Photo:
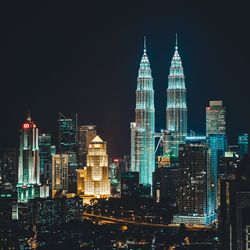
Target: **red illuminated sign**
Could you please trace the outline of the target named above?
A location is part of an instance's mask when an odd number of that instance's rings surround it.
[[[26,129],[27,129],[31,126],[29,124],[25,123],[24,125],[23,123],[23,128]]]

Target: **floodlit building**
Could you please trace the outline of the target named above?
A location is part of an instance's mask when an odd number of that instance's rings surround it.
[[[55,194],[66,193],[68,190],[68,155],[66,154],[56,154],[52,156],[52,198],[53,198],[57,195]]]
[[[193,137],[186,140],[187,144],[181,144],[179,148],[179,167],[180,165],[179,179],[177,195],[178,211],[178,215],[174,216],[173,223],[201,224],[205,225],[213,223],[215,216],[211,208],[209,196],[210,196],[210,184],[211,180],[210,171],[210,152],[208,147],[206,143],[206,136],[197,138]]]
[[[187,135],[187,110],[186,97],[185,78],[183,70],[182,62],[178,51],[177,36],[176,37],[176,41],[175,52],[171,62],[170,71],[168,78],[167,98],[166,117],[166,129],[171,135],[170,140],[168,140],[168,144],[164,147],[166,151],[171,152],[172,157],[178,157],[179,144],[184,143]]]
[[[38,136],[38,129],[35,124],[31,119],[29,114],[27,120],[24,122],[20,131],[21,132],[20,137],[19,157],[18,172],[18,182],[17,186],[18,196],[18,202],[26,202],[30,199],[37,197],[39,197],[40,185],[40,161],[39,157]]]
[[[87,169],[85,166],[84,168],[78,169],[77,170],[77,195],[85,194],[84,193],[84,183],[87,173]]]
[[[226,134],[226,124],[225,115],[226,111],[225,107],[222,106],[222,101],[220,100],[218,101],[210,101],[209,103],[209,107],[206,107],[206,136],[208,136],[211,134]]]
[[[242,157],[245,156],[248,152],[248,134],[242,134],[238,136],[238,142],[239,154],[240,158],[244,158]]]
[[[152,173],[154,172],[155,166],[155,116],[154,99],[153,78],[152,78],[150,65],[146,51],[146,43],[144,38],[144,52],[140,64],[137,81],[136,98],[135,123],[131,123],[131,170],[139,172],[139,176],[140,184],[150,187],[152,186]]]
[[[108,172],[108,162],[107,147],[106,142],[105,142],[97,135],[92,141],[89,145],[87,159],[87,169],[86,178],[84,178],[84,191],[85,195],[93,195],[96,197],[109,197],[110,195],[110,182]]]

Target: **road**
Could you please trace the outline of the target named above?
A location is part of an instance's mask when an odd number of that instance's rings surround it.
[[[106,221],[108,221],[121,224],[129,224],[139,226],[158,227],[162,228],[171,229],[177,229],[179,228],[179,224],[160,224],[154,223],[140,222],[132,221],[125,219],[121,219],[105,216],[92,214],[90,213],[83,213],[83,217],[86,218],[94,218],[99,219],[105,222]],[[186,229],[189,230],[193,231],[202,230],[209,230],[213,231],[214,229],[210,227],[201,225],[186,225]]]

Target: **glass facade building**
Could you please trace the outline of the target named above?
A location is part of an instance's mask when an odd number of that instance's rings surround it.
[[[210,192],[211,186],[210,159],[210,151],[206,142],[206,137],[199,137],[196,141],[195,136],[186,141],[186,144],[181,144],[179,147],[179,163],[180,169],[179,176],[179,180],[177,192],[178,215],[174,216],[173,223],[182,223],[201,224],[205,225],[210,224],[215,220],[215,216],[211,208]]]
[[[185,78],[181,60],[180,56],[178,52],[177,39],[176,41],[175,52],[171,62],[170,71],[168,78],[167,98],[166,117],[166,130],[171,133],[172,138],[168,143],[168,144],[165,148],[165,150],[172,154],[173,157],[178,157],[178,152],[179,144],[184,143],[187,135],[187,112],[186,97]]]
[[[208,136],[211,134],[226,134],[226,124],[225,115],[226,111],[225,107],[222,106],[222,101],[220,100],[218,101],[210,101],[209,103],[209,107],[206,107],[206,136]]]
[[[68,190],[68,155],[66,154],[56,154],[52,156],[52,197],[53,199],[56,195],[57,194],[66,193]]]
[[[131,171],[139,172],[139,176],[140,184],[147,186],[152,186],[152,173],[154,172],[155,164],[155,115],[154,100],[153,79],[151,74],[151,70],[149,61],[146,52],[146,45],[144,40],[144,52],[140,64],[137,81],[136,98],[135,123],[131,123]]]
[[[240,158],[241,158],[247,154],[248,152],[248,134],[242,134],[238,136],[238,144],[239,154]]]

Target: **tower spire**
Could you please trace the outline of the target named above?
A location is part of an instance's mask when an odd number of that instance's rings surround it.
[[[144,53],[146,53],[146,36],[144,36]]]
[[[28,115],[27,120],[30,121],[31,121],[30,111],[28,111]]]
[[[176,39],[175,48],[177,51],[178,47],[178,36],[176,32]]]

